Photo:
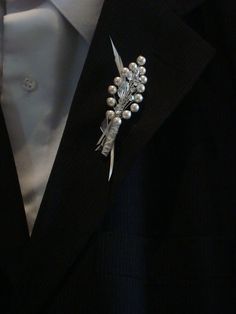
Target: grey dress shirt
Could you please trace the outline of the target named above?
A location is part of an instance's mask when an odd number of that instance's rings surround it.
[[[27,218],[30,233],[31,233],[45,190],[56,155],[65,125],[74,93],[77,85],[101,9],[103,0],[54,0],[50,1],[30,0],[6,0],[6,13],[4,17],[3,45],[2,54],[1,103],[12,147]]]

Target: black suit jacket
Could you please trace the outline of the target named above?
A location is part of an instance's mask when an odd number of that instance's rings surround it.
[[[5,314],[193,314],[236,314],[235,289],[235,266],[236,148],[236,111],[232,47],[234,36],[228,36],[235,20],[231,18],[232,25],[228,28],[228,13],[234,15],[236,8],[232,1],[190,0],[106,0],[98,24],[78,87],[76,91],[65,129],[31,238],[28,236],[22,198],[6,128],[2,114],[0,119],[0,254],[0,313]],[[109,160],[93,150],[100,135],[99,126],[104,117],[107,87],[117,73],[109,38],[111,36],[126,65],[141,54],[147,57],[147,75],[149,79],[142,108],[129,122],[123,123],[116,144],[116,160],[112,180],[108,183]],[[221,11],[227,3],[232,5],[225,15]]]

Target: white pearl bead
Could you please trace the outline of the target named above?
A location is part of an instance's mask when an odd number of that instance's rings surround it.
[[[122,82],[122,78],[120,77],[115,77],[114,79],[114,83],[116,86],[120,86]],[[144,74],[145,74],[145,73],[144,72]]]
[[[144,65],[146,62],[146,58],[142,56],[139,56],[137,59],[137,63],[140,65]]]
[[[121,118],[117,117],[116,116],[113,120],[114,123],[118,125],[120,125],[122,122]]]
[[[117,90],[117,87],[113,85],[110,85],[108,88],[108,92],[113,95],[116,94]]]
[[[140,68],[139,66],[139,71],[140,75],[145,75],[146,71],[146,68],[142,66]]]
[[[111,97],[107,98],[107,102],[106,100],[108,106],[113,107],[115,106],[116,102],[115,98]]]
[[[140,79],[141,83],[146,84],[147,82],[147,77],[143,75],[140,77]]]
[[[129,73],[130,72],[128,68],[126,67],[124,67],[121,72],[121,75],[124,77],[126,77]]]
[[[125,119],[130,119],[131,117],[131,111],[127,110],[126,110],[122,113],[122,117]]]
[[[140,94],[136,94],[134,100],[135,98],[135,102],[139,103],[143,101],[143,96]]]
[[[109,111],[106,111],[106,117],[109,119],[113,119],[115,115],[115,112],[111,110],[107,110]]]
[[[140,108],[138,104],[137,103],[133,103],[130,108],[132,112],[138,112]]]
[[[129,64],[129,69],[134,72],[135,71],[136,71],[138,67],[136,63],[133,62]]]
[[[139,84],[137,87],[137,91],[141,93],[143,93],[145,91],[145,87],[144,84]]]

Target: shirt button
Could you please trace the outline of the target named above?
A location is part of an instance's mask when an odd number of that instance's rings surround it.
[[[23,81],[22,88],[23,86],[23,89],[29,92],[34,91],[37,87],[37,81],[30,77],[25,77]]]

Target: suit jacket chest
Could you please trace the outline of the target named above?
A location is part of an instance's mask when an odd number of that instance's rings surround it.
[[[6,247],[5,236],[9,230],[13,230],[7,242],[7,249],[14,251],[19,247],[23,253],[17,266],[9,262],[8,256],[4,264],[16,289],[21,292],[16,304],[27,313],[44,304],[50,294],[59,284],[75,260],[87,245],[89,240],[99,229],[105,213],[117,190],[140,152],[176,110],[178,106],[194,85],[214,55],[214,49],[197,33],[182,21],[180,17],[173,12],[166,1],[151,1],[147,3],[141,0],[135,3],[113,0],[105,2],[78,87],[75,94],[65,129],[33,232],[31,239],[28,238],[21,197],[8,137],[3,119],[0,124],[2,130],[0,140],[1,146],[5,148],[0,158],[3,179],[0,186],[3,206],[0,229],[2,233],[0,245]],[[110,43],[110,35],[115,43],[126,65],[140,54],[146,55],[149,81],[142,109],[132,123],[125,124],[117,142],[117,158],[111,183],[107,181],[109,161],[93,150],[100,135],[100,125],[105,113],[105,100],[107,96],[107,87],[116,74],[116,69]],[[200,1],[185,2],[180,11],[184,14],[202,2]],[[41,287],[47,282],[46,288],[42,291]],[[176,3],[174,8],[178,10]]]

